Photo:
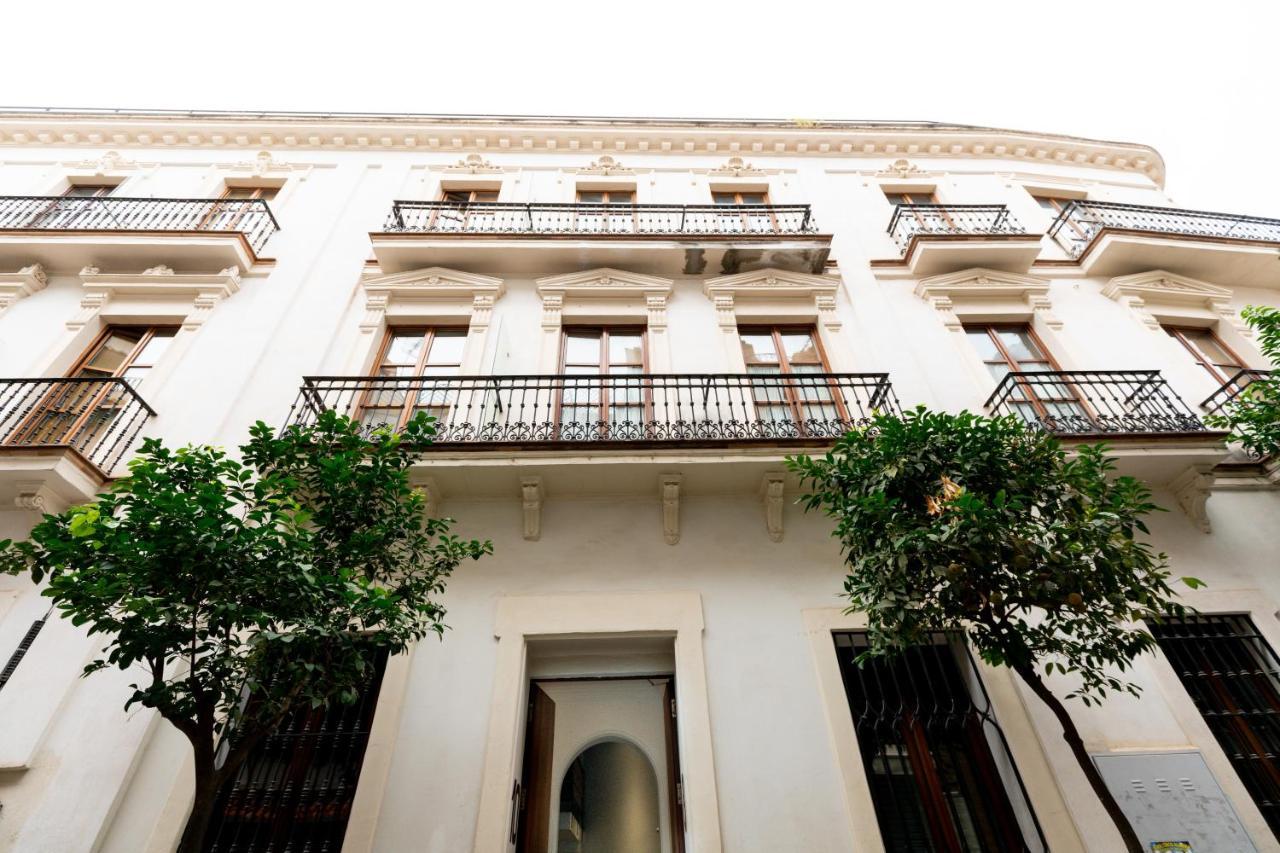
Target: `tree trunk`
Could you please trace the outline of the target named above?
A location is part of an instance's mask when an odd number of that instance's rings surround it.
[[[1053,713],[1061,726],[1064,740],[1071,750],[1096,795],[1100,800],[1119,832],[1129,853],[1143,853],[1143,848],[1137,836],[1086,750],[1078,731],[1069,713],[1062,703],[1043,681],[1032,666],[1014,666],[1014,670],[1031,689]]]
[[[195,793],[192,808],[184,831],[175,853],[203,853],[205,846],[205,838],[209,827],[220,786],[221,775],[211,773],[202,773],[197,769]]]

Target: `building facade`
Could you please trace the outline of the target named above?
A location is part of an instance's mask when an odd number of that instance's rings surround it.
[[[1276,757],[1280,576],[1273,535],[1280,518],[1280,478],[1270,462],[1244,457],[1201,419],[1268,366],[1238,313],[1247,304],[1280,305],[1280,221],[1172,208],[1159,153],[1141,145],[930,123],[750,122],[349,115],[4,112],[0,127],[0,537],[24,537],[41,515],[92,498],[147,436],[235,447],[256,419],[282,426],[333,408],[374,423],[399,423],[419,410],[439,417],[440,434],[416,480],[462,535],[493,539],[495,556],[462,568],[448,585],[449,632],[383,663],[356,708],[294,720],[224,798],[213,850],[248,851],[306,837],[315,851],[580,851],[1115,850],[1120,843],[1047,710],[1006,671],[981,665],[946,636],[892,666],[853,668],[865,618],[842,612],[842,559],[825,519],[802,512],[784,458],[821,449],[874,411],[916,407],[1018,414],[1073,443],[1107,439],[1122,471],[1145,478],[1163,507],[1150,536],[1175,570],[1208,583],[1185,597],[1202,615],[1161,630],[1161,652],[1138,663],[1142,696],[1070,708],[1088,747],[1146,841],[1188,841],[1197,850],[1280,850],[1280,761]],[[172,851],[190,803],[187,742],[148,709],[123,710],[128,673],[77,677],[96,642],[52,613],[28,580],[0,577],[0,850],[120,853]]]

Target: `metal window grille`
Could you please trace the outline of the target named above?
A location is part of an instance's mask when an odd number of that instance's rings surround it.
[[[1280,837],[1280,660],[1249,617],[1242,615],[1199,615],[1148,622],[1148,627],[1271,829]]]
[[[34,621],[0,672],[0,690],[6,685],[27,653],[39,633],[46,623],[47,619],[43,617]]]
[[[379,652],[354,705],[334,704],[326,709],[301,708],[290,715],[273,734],[263,740],[230,783],[221,791],[207,837],[207,853],[340,853],[371,729],[387,657],[386,652]]]
[[[896,657],[872,659],[860,667],[855,658],[869,647],[865,632],[835,633],[835,647],[884,844],[887,851],[940,851],[1047,851],[1047,845],[972,659],[961,641],[942,633],[932,635],[928,644],[912,647]]]

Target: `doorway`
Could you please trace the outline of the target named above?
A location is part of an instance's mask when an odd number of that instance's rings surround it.
[[[530,681],[517,839],[517,853],[684,853],[683,794],[678,753],[674,683],[671,674],[534,678]]]

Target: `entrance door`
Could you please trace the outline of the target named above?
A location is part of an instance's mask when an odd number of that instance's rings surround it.
[[[534,682],[530,687],[530,693],[524,763],[520,840],[517,849],[523,853],[547,853],[549,841],[553,746],[555,725],[555,702]]]

